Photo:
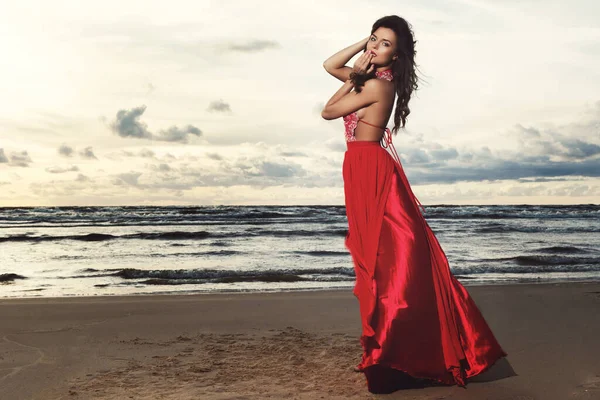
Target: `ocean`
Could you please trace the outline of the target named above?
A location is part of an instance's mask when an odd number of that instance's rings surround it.
[[[351,257],[344,246],[347,224],[344,206],[133,206],[125,207],[0,207],[0,297],[45,297],[198,293],[340,289],[352,290],[355,277]],[[464,285],[600,280],[600,205],[425,205],[425,217],[445,252],[453,274]]]

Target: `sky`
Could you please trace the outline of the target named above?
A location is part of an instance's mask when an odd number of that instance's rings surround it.
[[[522,0],[324,1],[111,1],[24,1],[0,3],[0,206],[203,205],[344,205],[342,170],[345,147],[342,119],[326,121],[319,115],[324,105],[342,83],[324,70],[323,62],[334,53],[368,36],[373,23],[381,16],[396,14],[410,22],[415,36],[419,85],[410,102],[411,115],[393,142],[415,195],[424,204],[600,204],[600,3],[590,0]]]

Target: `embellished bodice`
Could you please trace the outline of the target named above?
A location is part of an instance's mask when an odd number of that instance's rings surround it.
[[[354,135],[355,130],[359,121],[364,122],[357,117],[357,112],[353,112],[343,117],[343,119],[345,130],[345,134],[346,142],[357,140]],[[393,74],[391,68],[383,71],[375,71],[376,78],[385,79],[389,81],[393,81]],[[385,127],[381,128],[385,130]]]

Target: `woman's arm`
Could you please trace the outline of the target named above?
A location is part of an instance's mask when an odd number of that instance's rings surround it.
[[[353,82],[349,79],[344,82],[344,83],[340,89],[332,96],[326,104],[324,108],[324,110],[328,109],[328,107],[332,106],[334,104],[347,94],[351,92],[351,91],[354,86]]]
[[[333,76],[344,82],[348,80],[350,72],[352,72],[352,68],[345,66],[348,61],[364,48],[370,36],[355,43],[339,51],[327,59],[323,64],[324,69]]]
[[[378,93],[385,89],[381,86],[385,83],[378,79],[369,79],[365,84],[363,90],[359,93],[351,91],[353,84],[351,80],[347,80],[337,92],[332,96],[323,109],[321,113],[322,118],[329,120],[335,119],[349,114],[362,108],[370,105],[378,101]]]

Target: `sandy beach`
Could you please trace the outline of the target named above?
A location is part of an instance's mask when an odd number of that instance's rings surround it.
[[[466,389],[455,386],[438,386],[401,390],[388,395],[374,395],[367,391],[364,375],[353,371],[361,356],[358,304],[350,290],[305,292],[190,295],[115,296],[64,298],[0,299],[0,399],[284,399],[545,399],[600,399],[600,283],[553,283],[545,284],[471,286],[467,287],[509,357],[500,360],[488,371],[470,381]]]

